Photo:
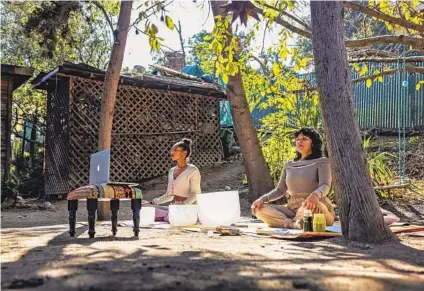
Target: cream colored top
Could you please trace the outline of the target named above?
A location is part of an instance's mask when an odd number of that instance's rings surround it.
[[[189,164],[187,168],[174,180],[174,172],[177,167],[174,167],[170,169],[168,177],[168,182],[167,193],[157,198],[153,199],[153,203],[157,205],[166,203],[171,202],[174,198],[174,196],[187,197],[184,203],[187,204],[194,204],[196,201],[196,195],[201,194],[201,186],[200,188],[201,177],[199,169],[195,165]]]
[[[264,196],[267,201],[273,201],[285,196],[288,192],[291,196],[288,205],[291,208],[298,208],[301,203],[313,193],[317,194],[322,202],[326,202],[331,204],[327,196],[329,192],[331,183],[331,172],[328,158],[323,157],[318,159],[308,160],[290,161],[284,166],[283,171],[278,184],[276,188]]]

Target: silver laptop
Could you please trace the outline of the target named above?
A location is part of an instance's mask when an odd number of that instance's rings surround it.
[[[110,149],[106,150],[100,151],[91,155],[90,164],[90,168],[89,183],[92,185],[106,184],[113,185],[121,185],[136,186],[139,184],[135,183],[117,182],[113,182],[109,180],[110,172]]]

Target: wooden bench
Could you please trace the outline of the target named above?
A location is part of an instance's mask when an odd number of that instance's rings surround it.
[[[388,193],[388,197],[390,197],[390,191],[393,189],[405,189],[409,187],[411,185],[409,184],[400,184],[398,185],[394,185],[380,186],[374,187],[374,190],[387,190]]]
[[[102,185],[89,185],[78,188],[72,191],[67,195],[69,216],[69,224],[70,228],[69,233],[71,237],[75,237],[76,215],[78,208],[78,200],[87,200],[88,221],[89,227],[88,233],[90,238],[94,238],[95,234],[95,226],[96,214],[98,206],[98,200],[103,199],[110,200],[110,204],[112,227],[112,234],[115,236],[117,232],[117,226],[119,206],[120,200],[127,200],[131,199],[131,207],[133,215],[133,231],[135,236],[138,237],[140,229],[139,227],[140,221],[140,212],[142,204],[142,193],[140,189],[134,186],[129,185],[100,184]]]

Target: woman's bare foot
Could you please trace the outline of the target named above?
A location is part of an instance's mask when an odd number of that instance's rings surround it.
[[[284,226],[285,228],[294,229],[302,229],[302,226],[301,221],[298,220],[294,221],[291,219],[286,219],[284,222]]]

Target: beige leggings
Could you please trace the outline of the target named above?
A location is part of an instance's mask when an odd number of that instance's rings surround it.
[[[303,219],[303,213],[305,209],[302,205],[299,209],[291,209],[286,206],[278,205],[265,204],[255,211],[256,217],[271,227],[282,228],[301,228],[301,223],[300,223]],[[327,225],[330,226],[333,224],[335,216],[333,210],[329,210],[325,204],[321,202],[318,202],[316,210],[312,211],[313,214],[317,213],[321,213],[325,215]]]

